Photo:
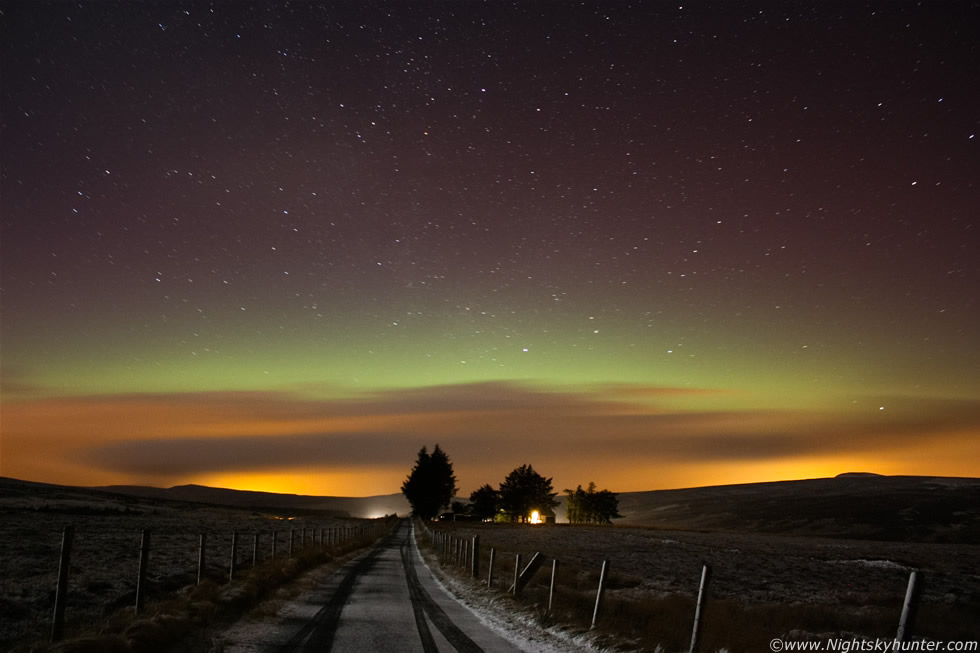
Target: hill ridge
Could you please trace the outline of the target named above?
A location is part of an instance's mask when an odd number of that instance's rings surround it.
[[[621,518],[616,520],[616,525],[674,530],[755,533],[897,541],[980,543],[980,479],[967,477],[895,476],[849,473],[830,478],[775,481],[618,493]],[[0,498],[15,487],[32,484],[71,491],[120,495],[198,503],[286,514],[322,513],[363,517],[410,513],[410,506],[401,494],[366,497],[339,497],[287,494],[213,487],[190,484],[165,488],[119,485],[90,488],[73,488],[0,477]],[[564,497],[559,495],[558,517],[564,520]]]
[[[664,529],[724,532],[747,532],[893,541],[948,542],[977,543],[980,539],[980,479],[965,477],[849,475],[841,477],[726,485],[620,494],[620,513],[626,517],[616,522],[623,525],[652,526]]]

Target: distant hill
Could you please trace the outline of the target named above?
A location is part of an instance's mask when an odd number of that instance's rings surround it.
[[[883,476],[865,473],[847,473],[834,478],[745,484],[619,494],[620,513],[625,516],[615,524],[687,530],[755,532],[899,541],[979,543],[980,539],[980,479],[943,477]]]
[[[939,477],[887,476],[852,471],[832,478],[770,482],[619,494],[621,519],[615,520],[616,524],[669,529],[765,533],[901,541],[980,543],[980,479]],[[119,493],[247,508],[296,512],[326,511],[358,517],[370,517],[385,514],[410,514],[410,507],[402,494],[359,498],[314,496],[233,490],[192,485],[163,489],[143,487],[112,486],[100,489]]]
[[[113,485],[91,489],[139,497],[185,501],[243,508],[285,511],[293,513],[324,512],[345,516],[370,518],[387,514],[409,515],[412,510],[402,494],[385,495],[366,497],[338,497],[286,494],[218,488],[196,485],[183,485],[165,489],[143,486]]]
[[[312,514],[346,517],[371,518],[388,514],[410,515],[410,506],[401,494],[366,497],[345,497],[313,496],[236,490],[195,485],[187,485],[168,488],[122,485],[94,487],[72,487],[0,477],[0,499],[12,500],[16,497],[43,497],[49,500],[61,500],[76,503],[83,501],[102,502],[123,496],[156,501],[192,503],[276,513],[285,516],[298,516]]]
[[[616,525],[678,530],[759,533],[896,541],[980,543],[980,478],[888,476],[854,472],[831,478],[619,493],[619,509],[624,518],[615,520]],[[164,489],[141,486],[109,486],[94,488],[74,488],[0,478],[0,498],[43,490],[46,495],[89,496],[94,500],[123,496],[165,501],[190,502],[298,516],[314,513],[356,517],[374,517],[386,514],[410,515],[410,506],[401,494],[357,498],[282,494],[187,485]],[[559,519],[564,519],[564,500],[557,510]]]

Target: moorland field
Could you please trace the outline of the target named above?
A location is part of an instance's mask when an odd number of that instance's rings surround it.
[[[913,634],[938,639],[978,639],[980,629],[980,480],[847,475],[832,479],[621,494],[617,526],[525,525],[438,522],[433,527],[467,539],[480,535],[483,571],[487,569],[490,548],[495,550],[496,581],[490,591],[466,579],[466,574],[443,561],[450,579],[483,592],[507,606],[535,614],[542,624],[564,623],[586,630],[602,560],[608,560],[611,572],[598,636],[643,650],[683,650],[687,645],[702,563],[712,567],[704,618],[703,650],[752,650],[774,637],[823,638],[840,636],[893,637],[911,569],[918,570],[922,581]],[[0,650],[50,630],[63,526],[73,524],[75,531],[67,609],[68,624],[90,624],[134,605],[141,531],[148,528],[152,534],[148,582],[150,599],[165,597],[196,582],[199,534],[208,533],[206,576],[219,585],[228,577],[231,531],[239,531],[239,565],[251,564],[253,533],[261,533],[259,559],[271,555],[271,533],[276,530],[279,552],[285,551],[289,530],[337,528],[364,522],[360,518],[380,506],[399,506],[399,496],[347,500],[183,487],[177,500],[171,491],[148,488],[70,488],[0,478]],[[518,602],[505,594],[517,552],[526,560],[534,551],[561,562],[554,611],[546,615],[548,573],[540,572]]]

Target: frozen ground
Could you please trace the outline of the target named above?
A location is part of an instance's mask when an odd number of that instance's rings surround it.
[[[622,595],[648,593],[659,595],[677,593],[692,595],[697,591],[702,563],[712,567],[711,589],[714,596],[731,597],[750,602],[809,603],[870,603],[882,598],[902,602],[911,569],[919,569],[928,580],[924,599],[935,602],[980,601],[980,546],[963,544],[908,543],[733,533],[704,533],[619,527],[487,525],[455,523],[435,526],[467,539],[479,534],[483,556],[495,547],[501,575],[508,566],[512,571],[514,554],[521,553],[525,560],[536,550],[561,561],[562,568],[597,575],[603,560],[609,560],[611,570],[620,577],[620,585],[629,585],[613,591]]]
[[[271,554],[272,532],[277,531],[279,553],[287,548],[290,528],[295,529],[298,544],[304,526],[310,539],[313,528],[336,528],[352,522],[335,518],[316,519],[312,516],[286,521],[266,513],[189,503],[137,498],[33,484],[20,486],[6,480],[0,487],[0,651],[12,640],[30,635],[46,637],[50,631],[64,526],[71,524],[74,528],[66,612],[67,625],[92,622],[121,607],[134,606],[142,529],[150,529],[147,599],[152,600],[196,581],[200,534],[207,533],[206,575],[221,581],[227,577],[230,563],[232,531],[239,531],[237,564],[244,568],[251,564],[254,533],[260,533],[260,559]]]
[[[418,550],[419,557],[430,571],[436,583],[457,600],[477,615],[483,623],[525,651],[540,653],[589,653],[600,651],[585,634],[557,626],[543,628],[531,612],[515,611],[512,604],[500,601],[498,597],[471,583],[464,582],[450,574],[444,573],[433,555],[425,555]]]
[[[589,645],[586,637],[572,635],[557,628],[545,630],[528,616],[496,603],[489,595],[440,572],[430,556],[424,557],[416,550],[414,555],[423,565],[418,575],[426,574],[423,584],[434,584],[473,614],[482,624],[517,648],[528,653],[590,653],[597,650]],[[296,632],[298,623],[313,619],[318,611],[330,598],[331,580],[321,569],[309,572],[280,594],[291,598],[276,600],[276,611],[257,611],[216,635],[216,639],[223,642],[224,653],[253,653],[281,648],[274,643],[288,641]]]
[[[620,527],[528,526],[496,524],[439,523],[435,527],[467,539],[480,535],[484,571],[491,547],[497,551],[495,592],[489,592],[453,573],[441,575],[442,581],[493,626],[543,646],[544,631],[531,606],[527,612],[515,611],[513,603],[500,595],[513,572],[514,554],[526,557],[537,551],[561,561],[558,599],[568,583],[580,588],[594,587],[602,560],[609,560],[614,580],[607,597],[632,601],[679,595],[694,597],[703,562],[712,566],[711,596],[752,605],[811,606],[851,612],[874,606],[897,618],[911,568],[923,573],[923,604],[935,608],[930,614],[955,620],[961,631],[980,633],[980,622],[963,623],[962,613],[980,606],[980,543],[895,542],[747,533],[716,533]],[[0,482],[0,649],[25,634],[44,638],[50,630],[62,530],[67,523],[75,526],[67,615],[70,624],[85,623],[134,604],[141,530],[151,528],[152,542],[148,578],[150,599],[195,582],[200,532],[208,533],[207,574],[219,580],[227,577],[232,530],[240,531],[239,562],[247,566],[251,559],[252,533],[261,532],[260,555],[271,554],[271,531],[278,530],[280,551],[286,546],[289,529],[335,527],[346,523],[335,518],[280,520],[285,515],[62,488]],[[581,629],[566,631],[552,629],[560,650],[580,650],[591,642]]]

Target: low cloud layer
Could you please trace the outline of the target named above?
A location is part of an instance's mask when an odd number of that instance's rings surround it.
[[[156,481],[220,473],[319,468],[356,470],[409,468],[419,446],[439,442],[453,457],[462,484],[488,482],[487,472],[530,462],[550,473],[574,478],[620,470],[619,479],[641,484],[639,469],[655,478],[656,470],[678,465],[745,465],[777,460],[841,456],[873,459],[930,446],[952,451],[974,441],[980,429],[980,401],[893,401],[901,410],[845,413],[711,410],[716,393],[628,386],[571,390],[501,383],[379,391],[341,399],[315,399],[278,392],[141,395],[51,399],[13,403],[5,407],[4,474],[16,476],[23,457],[40,455],[54,462],[59,456],[93,471]],[[686,408],[671,408],[673,398],[683,394]],[[401,477],[391,480],[395,492]]]

